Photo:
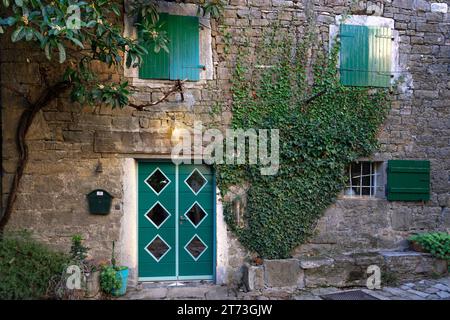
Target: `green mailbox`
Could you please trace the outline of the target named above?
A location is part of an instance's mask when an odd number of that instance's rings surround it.
[[[91,192],[87,195],[89,208],[89,212],[92,214],[101,215],[105,215],[109,214],[111,209],[112,201],[113,196],[108,193],[107,191],[100,189],[96,189]]]

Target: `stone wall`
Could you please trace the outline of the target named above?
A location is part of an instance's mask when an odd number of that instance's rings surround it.
[[[447,274],[448,265],[447,261],[433,258],[430,254],[414,252],[379,251],[381,252],[348,253],[331,257],[307,257],[278,260],[265,260],[261,266],[245,264],[243,282],[245,287],[248,291],[261,290],[272,288],[283,288],[293,290],[306,288],[327,287],[365,287],[369,276],[373,274],[373,268],[378,266],[380,273],[382,286],[397,284],[409,281],[413,281],[423,278],[435,278]]]
[[[176,122],[189,128],[196,119],[207,125],[226,127],[231,118],[230,80],[239,43],[249,38],[254,45],[271,22],[280,21],[283,26],[297,32],[304,30],[308,17],[315,24],[319,39],[328,42],[329,26],[335,23],[335,16],[347,13],[358,15],[374,15],[394,19],[399,36],[399,63],[404,80],[394,95],[393,107],[379,138],[381,150],[372,157],[377,160],[400,159],[429,159],[431,163],[432,192],[431,201],[424,203],[388,202],[382,199],[358,200],[341,199],[327,211],[317,225],[317,234],[310,243],[299,248],[294,255],[320,254],[343,250],[389,248],[401,246],[406,236],[414,231],[450,228],[450,195],[449,191],[450,161],[450,121],[448,103],[450,96],[449,62],[450,58],[450,14],[431,11],[431,2],[420,0],[367,1],[323,0],[286,1],[280,0],[230,0],[221,22],[211,21],[211,40],[213,64],[212,79],[185,85],[185,102],[178,93],[167,102],[154,107],[151,111],[140,112],[130,108],[112,110],[104,107],[92,108],[71,103],[67,96],[61,97],[41,112],[28,138],[30,142],[30,160],[21,185],[14,213],[9,225],[10,229],[26,228],[33,230],[36,236],[55,247],[68,250],[71,234],[82,233],[94,255],[108,259],[112,240],[119,240],[121,232],[121,221],[129,212],[124,211],[123,160],[133,158],[167,158],[170,152],[170,136]],[[25,44],[11,44],[7,37],[1,37],[0,51],[1,81],[29,93],[33,98],[39,94],[42,82],[38,70],[47,64],[44,57]],[[5,198],[17,160],[14,142],[14,135],[18,119],[24,107],[22,99],[3,86],[1,91],[3,130],[3,198]],[[106,216],[88,215],[85,195],[97,187],[105,188],[114,195],[112,214]],[[173,83],[150,81],[133,86],[135,103],[158,100]],[[246,254],[232,235],[228,233],[229,250],[228,255],[229,281],[238,281]],[[97,71],[101,78],[119,79],[124,75],[100,66]],[[100,161],[103,171],[95,172]],[[221,112],[213,113],[217,106],[221,106]],[[226,33],[231,35],[231,43],[227,40]]]

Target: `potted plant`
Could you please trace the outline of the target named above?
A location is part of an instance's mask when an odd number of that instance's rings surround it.
[[[94,297],[98,294],[100,287],[100,271],[97,264],[94,260],[88,258],[87,252],[90,251],[88,247],[84,246],[82,236],[80,235],[74,235],[72,238],[72,244],[70,249],[71,259],[73,263],[79,266],[82,271],[84,275],[83,288],[85,297]]]
[[[113,247],[112,254],[111,265],[107,265],[103,266],[100,275],[100,282],[101,288],[105,293],[110,294],[114,296],[123,296],[126,292],[129,271],[127,266],[118,266],[116,265],[114,249],[115,244],[113,240]]]
[[[85,283],[85,297],[91,298],[96,296],[99,292],[100,290],[100,270],[97,264],[92,260],[87,260],[89,261],[85,261],[84,265]]]

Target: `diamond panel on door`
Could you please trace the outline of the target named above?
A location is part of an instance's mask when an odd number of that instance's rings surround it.
[[[206,184],[207,183],[207,179],[203,176],[199,170],[195,169],[194,169],[192,173],[190,175],[185,181],[185,182],[194,193],[196,196]]]
[[[193,226],[197,228],[207,216],[207,214],[200,205],[196,202],[195,202],[191,208],[185,213],[185,215],[190,222],[191,222]]]
[[[206,244],[196,235],[186,244],[185,249],[192,257],[196,262],[200,257],[207,249],[208,248]]]
[[[171,248],[158,234],[146,247],[145,250],[158,262],[168,253]]]
[[[166,175],[158,168],[153,171],[145,181],[148,186],[158,195],[170,184],[170,181]]]
[[[160,204],[162,203],[157,202],[145,215],[149,220],[151,222],[158,228],[170,217],[170,213]]]

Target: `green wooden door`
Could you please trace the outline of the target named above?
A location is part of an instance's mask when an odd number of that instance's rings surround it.
[[[138,272],[140,281],[213,279],[214,261],[214,205],[215,201],[214,184],[214,176],[210,167],[202,165],[183,165],[177,166],[170,162],[140,162],[138,169]]]
[[[138,241],[139,277],[148,278],[175,279],[176,275],[176,236],[175,232],[176,228],[176,169],[174,165],[170,163],[140,163],[138,171]]]
[[[214,224],[213,181],[214,177],[210,168],[206,166],[183,165],[179,167],[179,179],[180,183],[179,190],[180,227],[179,238],[180,249],[179,254],[179,273],[180,279],[201,278],[209,279],[213,272],[213,256]]]

